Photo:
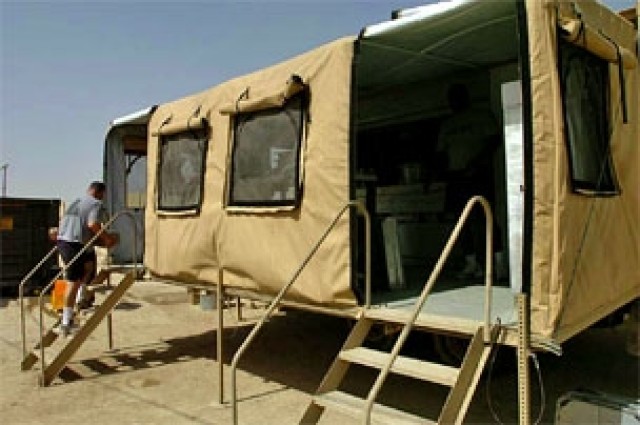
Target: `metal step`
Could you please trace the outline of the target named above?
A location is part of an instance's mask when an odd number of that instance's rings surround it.
[[[40,357],[40,343],[38,342],[35,346],[33,350],[26,355],[21,364],[21,370],[25,371],[31,369],[36,363]],[[56,332],[56,328],[59,324],[57,322],[52,328],[47,331],[43,338],[43,344],[45,348],[51,346],[58,337],[58,333]]]
[[[325,408],[332,408],[342,412],[352,417],[358,418],[363,416],[365,400],[340,391],[333,391],[313,397],[314,403]],[[371,423],[376,424],[401,425],[421,425],[436,424],[436,422],[423,418],[419,416],[379,404],[374,404],[371,415]]]
[[[402,356],[398,356],[395,360],[390,370],[393,373],[425,381],[452,387],[458,379],[459,369],[441,364],[430,362]],[[378,369],[383,369],[388,362],[390,354],[388,353],[363,347],[358,347],[339,352],[339,358],[346,361],[359,364]]]
[[[53,360],[44,370],[40,380],[41,385],[48,386],[61,371],[67,363],[89,336],[101,322],[104,317],[115,307],[135,280],[135,274],[131,273],[124,276],[120,283],[116,285],[104,301],[77,331],[71,335],[65,345]]]
[[[416,320],[413,326],[414,329],[421,328],[448,334],[454,334],[464,336],[473,336],[477,329],[484,323],[475,320],[452,317],[421,313]],[[411,311],[400,309],[383,308],[372,308],[366,310],[364,316],[368,319],[380,322],[405,324],[411,319]]]

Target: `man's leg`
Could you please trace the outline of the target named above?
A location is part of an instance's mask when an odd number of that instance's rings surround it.
[[[60,254],[64,262],[67,266],[66,273],[67,284],[66,286],[63,311],[61,323],[63,332],[67,333],[71,326],[73,321],[74,308],[77,290],[81,282],[83,273],[82,264],[79,263],[79,260],[70,264],[71,260],[79,253],[82,248],[82,244],[73,243],[62,241],[58,241],[58,246]]]
[[[92,303],[90,300],[91,298],[88,293],[87,287],[95,277],[96,266],[95,255],[91,255],[87,254],[83,259],[84,260],[83,269],[84,272],[82,280],[77,291],[75,303],[80,309],[84,308],[88,308]]]
[[[63,309],[62,322],[61,322],[63,326],[70,327],[73,322],[74,310],[75,302],[77,295],[78,290],[83,280],[75,280],[67,282],[70,283],[66,286],[65,297],[65,303]]]

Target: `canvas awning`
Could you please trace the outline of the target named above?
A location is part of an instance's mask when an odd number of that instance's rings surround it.
[[[439,76],[460,71],[470,71],[482,69],[489,65],[511,60],[517,56],[514,43],[504,43],[516,35],[516,4],[512,1],[451,0],[396,12],[396,19],[365,27],[361,33],[361,68],[359,83],[361,88],[388,86],[432,79]]]
[[[123,125],[148,124],[151,116],[157,107],[157,105],[152,106],[115,119],[111,121],[111,127],[117,127]]]

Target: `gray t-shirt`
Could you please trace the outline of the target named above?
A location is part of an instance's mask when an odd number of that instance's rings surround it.
[[[77,242],[85,244],[93,237],[93,233],[88,227],[90,224],[103,223],[106,212],[101,201],[89,195],[87,195],[74,201],[66,211],[60,223],[57,240],[71,242]]]

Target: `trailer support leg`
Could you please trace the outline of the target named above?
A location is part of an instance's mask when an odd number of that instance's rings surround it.
[[[107,316],[107,324],[108,344],[108,348],[111,352],[112,351],[114,347],[113,340],[113,331],[112,316],[111,311]],[[107,287],[110,291],[112,286],[111,283],[111,273],[109,273],[107,277]]]
[[[519,425],[530,425],[530,391],[529,354],[530,342],[529,325],[528,302],[527,295],[521,293],[516,296],[518,309],[518,337],[517,356],[518,378],[519,423]]]
[[[224,402],[224,371],[223,348],[224,321],[223,314],[224,306],[223,299],[224,297],[223,290],[222,271],[220,270],[218,275],[217,296],[217,330],[216,334],[217,338],[217,345],[218,379],[218,402],[221,406]]]

